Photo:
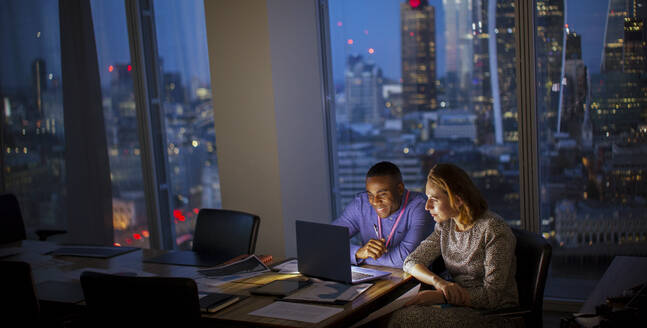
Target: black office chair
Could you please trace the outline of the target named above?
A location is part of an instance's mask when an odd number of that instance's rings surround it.
[[[0,317],[5,322],[19,322],[27,326],[40,323],[40,305],[35,291],[31,268],[28,263],[16,261],[0,261],[0,272],[3,274],[0,280]]]
[[[217,209],[201,209],[198,214],[195,230],[192,249],[195,252],[210,254],[224,255],[231,258],[244,254],[254,254],[260,220],[259,216],[238,211]]]
[[[8,193],[4,194],[0,194],[0,244],[9,243],[24,240],[26,239],[26,232],[18,200],[15,195]],[[39,229],[35,231],[41,241],[45,240],[52,235],[66,233],[66,230],[53,230]]]
[[[552,248],[546,240],[538,234],[518,229],[511,228],[517,239],[515,254],[517,260],[516,279],[519,297],[519,307],[509,308],[485,313],[488,315],[510,318],[515,322],[521,322],[524,327],[542,327],[543,302],[544,290],[551,256],[552,252]]]
[[[81,283],[87,307],[87,316],[84,321],[86,326],[114,327],[121,326],[136,326],[147,327],[156,325],[167,326],[199,327],[201,314],[197,287],[195,281],[188,278],[122,276],[86,271],[81,274]]]

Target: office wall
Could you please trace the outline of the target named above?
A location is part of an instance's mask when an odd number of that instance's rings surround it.
[[[329,173],[322,96],[320,58],[315,1],[207,1],[205,9],[215,116],[216,140],[223,207],[257,213],[261,218],[257,253],[271,254],[277,257],[295,256],[294,219],[306,219],[328,222],[332,216]]]

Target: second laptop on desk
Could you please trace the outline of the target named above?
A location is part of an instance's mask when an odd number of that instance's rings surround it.
[[[323,279],[355,284],[372,280],[387,276],[391,274],[390,272],[376,270],[354,266],[350,265],[350,254],[349,235],[348,228],[340,226],[302,221],[296,220],[296,227],[298,267],[299,272],[305,275]]]

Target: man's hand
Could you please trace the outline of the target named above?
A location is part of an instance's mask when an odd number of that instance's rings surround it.
[[[452,283],[444,280],[435,287],[442,292],[446,299],[449,304],[469,306],[470,302],[469,297],[467,290],[458,284],[453,282]]]
[[[366,244],[357,251],[355,255],[357,259],[363,259],[372,258],[376,260],[382,256],[387,250],[385,246],[385,242],[384,237],[378,240],[374,239],[369,240]]]
[[[426,305],[441,304],[445,303],[445,300],[442,291],[438,290],[425,290],[420,292],[414,297],[405,304],[405,306],[420,304],[421,305]]]

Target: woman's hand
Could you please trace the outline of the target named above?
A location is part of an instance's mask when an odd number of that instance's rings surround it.
[[[437,284],[436,288],[441,291],[446,299],[447,303],[457,305],[462,305],[469,306],[469,295],[466,289],[454,282],[450,282],[442,280],[442,282]]]
[[[414,297],[405,304],[405,306],[421,304],[419,305],[426,305],[441,304],[445,303],[443,293],[438,290],[426,290],[420,292]]]

